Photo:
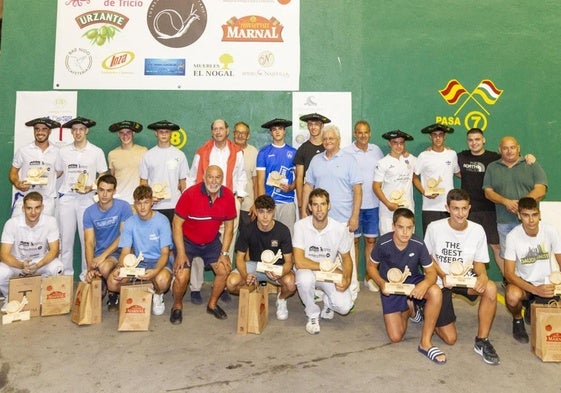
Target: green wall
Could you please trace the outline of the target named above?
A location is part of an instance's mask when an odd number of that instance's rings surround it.
[[[428,139],[419,133],[421,128],[435,121],[436,116],[452,116],[460,105],[447,105],[438,92],[452,79],[457,79],[470,92],[483,79],[489,79],[504,91],[495,105],[488,105],[487,146],[494,151],[501,136],[509,134],[518,137],[524,152],[533,152],[549,174],[548,200],[561,200],[558,185],[561,173],[556,170],[561,137],[558,131],[560,112],[557,95],[560,91],[561,35],[558,22],[561,18],[561,3],[549,0],[536,2],[516,0],[499,0],[466,2],[457,0],[393,1],[367,0],[301,0],[301,91],[351,91],[353,96],[353,120],[365,119],[371,122],[374,134],[373,141],[388,151],[380,135],[387,130],[399,128],[415,135],[416,139],[408,147],[416,155],[428,145]],[[144,124],[164,118],[177,122],[187,131],[189,140],[184,149],[190,161],[196,148],[209,137],[209,123],[216,118],[224,118],[232,124],[240,119],[248,122],[253,129],[252,140],[259,147],[268,142],[268,135],[260,132],[259,125],[271,117],[291,117],[291,92],[185,91],[83,91],[78,94],[78,114],[96,119],[98,124],[89,135],[91,141],[107,151],[116,146],[117,139],[106,130],[109,123],[126,118],[136,119]],[[0,67],[0,136],[4,142],[0,147],[0,152],[7,158],[0,161],[0,173],[6,173],[6,181],[0,189],[0,226],[8,217],[11,190],[7,178],[13,152],[13,134],[16,91],[51,90],[55,42],[56,0],[5,0]],[[447,139],[449,145],[458,151],[465,148],[464,125]],[[151,147],[155,141],[151,133],[142,132],[136,141]],[[467,112],[480,109],[471,100],[458,115],[462,123]]]

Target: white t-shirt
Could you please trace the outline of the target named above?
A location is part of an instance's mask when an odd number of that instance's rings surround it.
[[[482,226],[469,220],[467,228],[462,231],[453,230],[448,222],[448,218],[432,222],[428,225],[424,240],[427,248],[431,256],[438,264],[444,273],[449,274],[450,264],[455,261],[459,261],[463,263],[465,268],[474,262],[489,263],[489,258],[486,235]],[[441,278],[438,277],[437,283],[442,289],[443,285]]]
[[[445,150],[441,152],[436,152],[432,150],[420,152],[415,165],[415,174],[419,175],[422,184],[425,189],[427,188],[426,181],[430,178],[441,180],[437,187],[444,189],[444,193],[433,199],[423,196],[423,200],[422,211],[446,211],[446,196],[449,191],[454,188],[453,180],[454,174],[460,172],[456,152],[452,150]]]
[[[2,232],[1,243],[12,244],[11,253],[15,258],[21,261],[28,260],[36,262],[43,258],[49,249],[49,243],[59,240],[59,232],[56,220],[54,217],[42,214],[37,224],[31,228],[26,224],[24,215],[17,216],[12,218],[7,221]]]
[[[515,261],[515,274],[524,280],[536,286],[547,283],[549,283],[549,277],[552,271],[550,259],[551,254],[561,254],[561,239],[555,228],[551,225],[540,222],[538,233],[535,237],[527,236],[521,224],[514,228],[507,236],[506,240],[505,259]]]
[[[45,173],[40,177],[47,177],[47,185],[34,185],[26,192],[18,191],[25,195],[30,192],[35,191],[39,192],[45,198],[56,198],[56,174],[55,165],[59,152],[59,148],[51,144],[44,152],[34,142],[18,149],[15,154],[12,163],[12,167],[19,169],[18,174],[18,178],[22,181],[27,178],[28,170],[32,168],[43,169]]]
[[[355,143],[352,144],[344,148],[343,151],[355,156],[357,161],[359,170],[363,177],[362,190],[362,196],[361,209],[370,209],[379,207],[380,203],[379,199],[376,196],[373,191],[372,186],[374,175],[374,170],[378,161],[383,158],[383,154],[380,148],[374,144],[368,144],[367,150],[365,151],[357,147]]]
[[[88,179],[85,185],[90,186],[94,184],[99,173],[104,173],[108,171],[104,153],[99,147],[87,142],[86,146],[82,149],[77,149],[73,143],[64,146],[60,148],[59,155],[55,165],[57,171],[62,171],[62,181],[58,192],[64,194],[72,194],[76,195],[76,192],[72,190],[76,183],[80,174],[84,173],[88,173]]]

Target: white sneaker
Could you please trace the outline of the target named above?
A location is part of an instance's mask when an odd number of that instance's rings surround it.
[[[373,279],[365,279],[364,281],[365,287],[366,285],[370,292],[379,292],[379,288]]]
[[[280,299],[280,292],[277,296],[276,305],[276,318],[279,320],[285,320],[288,318],[288,314],[287,303],[286,299]]]
[[[152,303],[152,314],[158,316],[164,314],[165,310],[165,305],[163,297],[163,294],[158,294],[154,293],[153,296]]]
[[[321,315],[320,315],[322,319],[331,320],[334,318],[334,312],[332,309],[328,307],[324,307],[322,311],[321,310]]]
[[[319,322],[317,318],[309,318],[307,323],[306,326],[306,332],[312,335],[319,334],[320,332],[320,327]]]

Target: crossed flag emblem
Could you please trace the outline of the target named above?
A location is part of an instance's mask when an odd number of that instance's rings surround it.
[[[489,105],[493,105],[497,102],[503,91],[495,86],[491,80],[483,79],[471,93],[463,87],[461,83],[455,79],[451,79],[443,89],[439,91],[444,100],[450,105],[456,104],[463,96],[467,95],[467,97],[453,115],[456,116],[467,103],[472,100],[488,115],[490,114],[483,105],[479,102],[478,97]]]

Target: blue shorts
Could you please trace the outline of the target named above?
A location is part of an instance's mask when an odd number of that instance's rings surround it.
[[[520,224],[517,222],[513,222],[511,223],[497,223],[497,230],[499,235],[500,249],[500,255],[503,259],[506,247],[506,238],[508,234],[515,227]]]
[[[258,262],[252,261],[246,261],[246,268],[247,274],[255,274],[257,282],[269,282],[275,285],[280,285],[280,283],[276,280],[271,280],[265,273],[256,271],[257,263]],[[235,272],[239,273],[238,269],[234,269],[233,272]]]
[[[137,268],[154,269],[158,262],[158,260],[147,259],[143,259],[137,266]],[[172,253],[170,251],[170,255],[168,259],[168,263],[163,267],[171,272],[173,271],[173,266],[174,258]]]
[[[407,301],[410,300],[420,305],[424,305],[425,300],[420,300],[414,299],[404,295],[392,295],[386,296],[380,290],[381,301],[383,310],[383,314],[389,314],[397,312],[403,312],[408,310],[409,306]],[[424,280],[425,276],[422,274],[414,274],[406,279],[405,283],[410,284],[417,284]]]
[[[359,215],[359,222],[357,230],[353,233],[355,237],[360,237],[362,234],[366,237],[377,237],[379,234],[379,208],[371,208],[369,209],[361,209]]]
[[[205,269],[210,269],[212,268],[211,264],[215,263],[218,261],[222,248],[222,244],[219,238],[219,233],[216,238],[211,242],[204,245],[199,245],[192,242],[185,238],[184,239],[184,243],[186,252],[188,259],[192,262],[195,257],[199,257],[203,260]]]

